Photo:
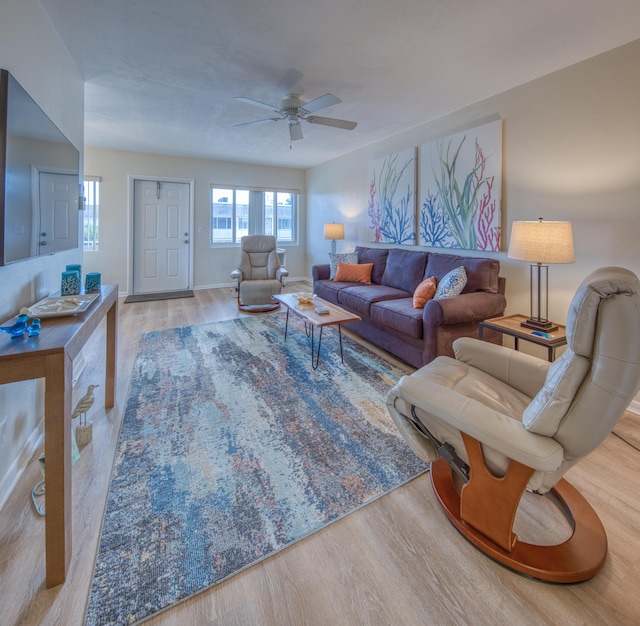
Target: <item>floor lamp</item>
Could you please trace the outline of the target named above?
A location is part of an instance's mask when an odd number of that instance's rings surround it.
[[[325,224],[324,227],[323,238],[326,240],[332,240],[332,254],[336,254],[336,240],[342,240],[345,238],[344,229],[344,224],[337,223],[333,223]]]
[[[530,262],[530,318],[521,323],[522,326],[546,332],[556,330],[557,326],[548,319],[548,264],[571,263],[575,261],[572,228],[571,222],[561,221],[552,221],[544,222],[542,217],[536,221],[513,221],[507,257]]]

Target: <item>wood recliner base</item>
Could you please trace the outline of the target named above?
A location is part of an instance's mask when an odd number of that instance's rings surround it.
[[[563,505],[573,526],[572,536],[562,543],[549,546],[521,542],[512,529],[520,499],[534,470],[512,460],[504,477],[497,477],[486,467],[480,443],[462,432],[471,468],[469,481],[457,492],[451,469],[443,457],[431,463],[431,482],[436,495],[447,516],[461,534],[488,556],[516,572],[543,581],[555,583],[578,583],[592,578],[603,566],[607,552],[607,540],[604,528],[596,512],[581,494],[563,478],[551,491]]]

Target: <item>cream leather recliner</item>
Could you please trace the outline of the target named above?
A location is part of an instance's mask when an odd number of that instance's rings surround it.
[[[388,409],[401,433],[418,456],[431,463],[431,482],[445,513],[463,535],[492,558],[521,573],[543,580],[564,583],[588,580],[603,566],[607,550],[606,533],[595,511],[563,477],[565,472],[604,440],[640,389],[640,282],[634,273],[622,268],[605,267],[591,273],[579,287],[571,303],[566,325],[568,347],[554,364],[501,346],[465,337],[454,342],[455,359],[441,356],[411,375],[403,377],[387,396]],[[569,540],[551,547],[521,542],[512,530],[516,512],[525,488],[543,494],[551,489],[573,517],[574,531]]]
[[[272,296],[281,293],[285,277],[288,276],[288,270],[282,267],[277,253],[275,237],[264,235],[249,235],[241,238],[241,258],[238,268],[231,271],[231,277],[237,280],[238,307],[244,312],[261,312],[274,310],[281,306],[279,302],[273,300]]]

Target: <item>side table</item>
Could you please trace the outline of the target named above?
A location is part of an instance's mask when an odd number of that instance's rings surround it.
[[[102,320],[106,320],[105,359],[105,408],[110,410],[115,405],[118,285],[102,285],[100,295],[85,312],[70,316],[56,317],[44,319],[39,336],[14,339],[4,336],[0,344],[0,384],[40,378],[45,379],[44,418],[46,474],[45,558],[46,568],[46,586],[50,588],[65,582],[72,554],[71,443],[72,381],[73,361]]]
[[[483,339],[483,331],[485,328],[496,331],[514,338],[514,349],[519,351],[519,340],[521,339],[547,348],[549,362],[555,359],[556,348],[563,346],[567,344],[566,333],[566,327],[559,324],[557,329],[549,333],[549,338],[533,334],[533,330],[521,326],[521,322],[526,321],[526,315],[516,314],[508,316],[492,318],[479,323],[479,338]]]

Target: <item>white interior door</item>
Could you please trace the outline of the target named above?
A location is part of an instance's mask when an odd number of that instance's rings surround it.
[[[74,175],[44,172],[39,173],[39,204],[40,220],[37,241],[39,248],[39,254],[48,254],[77,247],[78,243],[78,176]]]
[[[188,183],[139,180],[134,180],[133,294],[155,293],[184,290],[189,289],[189,269],[191,240],[189,223],[190,209],[190,189]]]

